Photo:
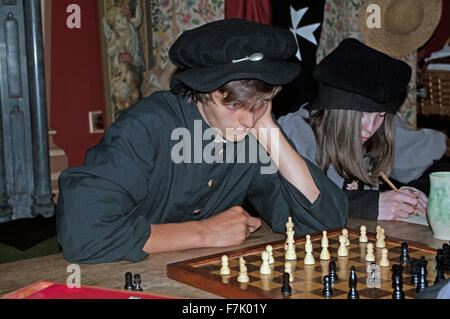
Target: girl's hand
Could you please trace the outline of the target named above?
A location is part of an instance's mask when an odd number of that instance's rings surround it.
[[[413,214],[419,202],[418,195],[407,190],[400,190],[397,192],[393,191],[389,191],[380,193],[379,200],[379,211],[378,220],[393,220],[399,218],[407,218],[409,214]]]
[[[426,215],[427,213],[428,197],[421,191],[413,187],[408,186],[404,186],[399,189],[400,191],[405,190],[407,190],[417,195],[419,200],[417,206],[417,210],[422,213]]]

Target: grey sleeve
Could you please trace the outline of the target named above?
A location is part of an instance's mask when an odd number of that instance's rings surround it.
[[[410,128],[401,120],[399,116],[395,116],[395,131],[394,162],[391,176],[395,179],[403,183],[407,183],[412,180],[419,178],[422,174],[435,160],[439,160],[444,154],[446,150],[446,138],[444,134],[432,129],[424,129],[414,130]]]
[[[283,130],[287,136],[294,144],[296,150],[302,157],[306,158],[315,164],[315,160],[317,152],[317,147],[316,138],[313,131],[309,125],[305,120],[304,117],[307,111],[303,109],[301,109],[296,112],[288,114],[279,118],[278,123]]]

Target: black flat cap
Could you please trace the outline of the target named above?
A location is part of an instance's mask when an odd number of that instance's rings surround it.
[[[397,99],[405,93],[411,77],[411,69],[408,64],[367,46],[354,38],[347,38],[340,43],[337,48],[322,60],[313,72],[313,78],[322,83],[317,99],[312,104],[311,109],[352,109],[367,112],[388,112],[395,113],[398,105]]]
[[[300,72],[300,64],[288,61],[297,52],[297,46],[293,34],[288,30],[242,19],[226,19],[209,23],[182,33],[169,50],[169,58],[181,71],[174,74],[171,80],[171,90],[177,95],[185,86],[201,92],[212,92],[232,80],[251,79],[258,79],[272,85],[283,85],[292,81]]]

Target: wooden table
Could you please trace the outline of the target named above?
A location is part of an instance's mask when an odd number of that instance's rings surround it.
[[[141,275],[144,292],[169,296],[176,296],[190,298],[202,298],[206,299],[222,297],[198,289],[170,279],[166,276],[166,264],[221,252],[277,240],[285,238],[285,234],[275,234],[264,222],[262,227],[256,232],[242,245],[234,247],[193,249],[181,251],[154,254],[137,263],[125,262],[108,263],[92,265],[80,264],[81,272],[81,285],[92,286],[114,289],[123,289],[124,283],[124,275],[127,271]],[[71,273],[66,271],[70,263],[65,260],[62,254],[56,254],[47,256],[13,262],[5,264],[0,264],[0,296],[24,287],[39,281],[49,281],[66,283],[68,277]],[[434,239],[431,230],[426,226],[396,221],[372,221],[350,218],[347,224],[347,228],[357,230],[364,224],[369,232],[374,232],[377,224],[385,228],[385,235],[407,241],[417,242],[436,249],[442,247],[443,241]]]

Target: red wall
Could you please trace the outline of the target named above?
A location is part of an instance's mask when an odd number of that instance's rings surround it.
[[[57,0],[52,2],[52,37],[51,94],[51,128],[57,132],[53,142],[66,152],[70,166],[77,166],[83,163],[86,150],[98,143],[103,134],[90,134],[88,112],[100,110],[105,114],[102,64],[101,59],[100,32],[97,1],[91,0]],[[81,29],[69,29],[65,23],[71,13],[67,13],[66,8],[71,4],[78,4],[81,9]]]

